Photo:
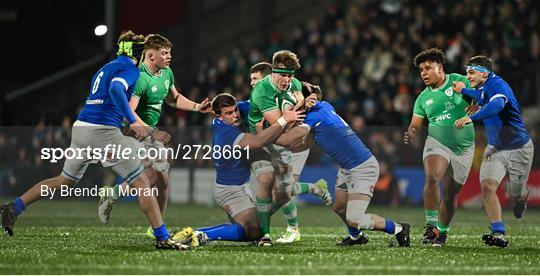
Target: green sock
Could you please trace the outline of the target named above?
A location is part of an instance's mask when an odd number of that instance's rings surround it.
[[[429,225],[435,226],[435,228],[438,224],[438,210],[435,210],[425,209],[426,224]]]
[[[121,193],[120,191],[121,185],[115,185],[113,188],[113,196],[116,200],[117,199],[121,197]]]
[[[439,231],[439,233],[448,233],[451,227],[450,225],[445,225],[439,222],[437,227]]]
[[[290,200],[289,202],[285,204],[283,210],[282,210],[284,215],[287,222],[287,226],[290,227],[296,227],[298,226],[297,207],[293,200]]]
[[[264,235],[269,235],[270,233],[270,218],[272,211],[272,199],[270,198],[262,198],[256,197],[256,203],[257,215],[260,225],[261,234]]]
[[[311,186],[313,186],[313,183],[305,182],[295,182],[293,185],[292,191],[292,195],[305,194],[309,193],[310,191]]]

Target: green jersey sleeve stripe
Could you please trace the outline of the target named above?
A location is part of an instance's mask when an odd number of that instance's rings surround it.
[[[413,115],[418,117],[425,118],[425,116],[420,115],[413,113]]]

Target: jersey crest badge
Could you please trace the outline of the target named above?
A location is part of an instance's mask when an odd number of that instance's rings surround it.
[[[453,90],[450,86],[449,88],[445,90],[445,94],[449,97],[451,97],[453,94]]]

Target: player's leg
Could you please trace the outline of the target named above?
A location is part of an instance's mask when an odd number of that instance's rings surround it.
[[[300,232],[298,220],[298,209],[294,199],[289,200],[289,201],[284,204],[282,211],[286,221],[287,227],[286,231],[280,238],[275,241],[278,243],[290,243],[301,240]],[[295,192],[302,192],[302,186],[306,186],[307,190],[309,190],[309,186],[304,184],[298,183],[299,177],[309,154],[309,148],[308,150],[292,154],[292,162],[294,182],[293,186],[291,190],[291,197]]]
[[[446,150],[450,157],[450,165],[445,174],[443,181],[443,198],[441,201],[439,208],[439,222],[437,227],[438,231],[438,235],[434,242],[434,246],[444,246],[446,243],[447,236],[451,226],[451,222],[455,214],[457,207],[457,196],[462,186],[464,185],[469,174],[474,156],[474,145],[459,155],[447,148]]]
[[[261,239],[264,245],[266,243],[271,244],[270,233],[270,218],[272,214],[272,191],[275,180],[274,173],[274,169],[271,163],[269,153],[263,150],[258,150],[253,152],[252,157],[251,171],[258,181],[258,189],[255,200],[258,220],[260,224],[260,232],[264,239]]]
[[[335,198],[333,207],[333,211],[337,214],[347,227],[349,235],[336,244],[336,245],[341,246],[349,246],[367,243],[369,240],[368,236],[364,233],[357,227],[351,226],[348,223],[346,215],[347,210],[348,194],[345,185],[345,189],[336,186],[335,194]]]
[[[529,195],[529,191],[527,188],[527,182],[530,172],[533,160],[534,152],[534,147],[531,140],[522,147],[522,148],[514,150],[512,152],[509,156],[509,160],[511,164],[508,170],[508,175],[507,190],[509,193],[514,206],[513,210],[514,212],[514,216],[519,219],[524,215],[527,207],[527,200]]]
[[[425,231],[423,235],[423,244],[431,244],[437,236],[438,217],[439,217],[438,211],[440,200],[440,191],[439,184],[448,169],[450,159],[443,145],[432,137],[427,137],[423,154],[423,159],[425,179],[423,194],[423,198],[425,213],[426,224]]]
[[[156,249],[186,249],[190,248],[175,242],[170,239],[170,235],[165,224],[164,224],[156,197],[156,195],[153,191],[147,176],[144,174],[144,167],[139,158],[139,152],[142,144],[133,138],[122,135],[120,131],[116,129],[117,130],[108,132],[106,138],[107,143],[112,143],[120,146],[116,148],[131,149],[131,154],[127,158],[111,160],[108,160],[102,164],[107,167],[110,166],[115,173],[127,182],[130,188],[137,189],[139,206],[145,214],[153,230],[156,240]]]
[[[2,226],[8,235],[13,235],[13,230],[16,219],[26,208],[26,206],[42,198],[46,191],[49,196],[55,191],[59,193],[62,186],[72,186],[78,182],[83,176],[91,160],[83,158],[72,158],[65,161],[61,175],[56,177],[44,180],[38,183],[31,188],[20,197],[16,198],[15,201],[6,203],[0,206],[0,211],[2,218]],[[70,147],[75,150],[91,145],[91,139],[94,132],[92,127],[80,127],[76,122],[72,129],[72,137]]]
[[[43,191],[51,192],[55,191],[59,192],[62,186],[72,186],[78,182],[67,178],[61,175],[41,181],[31,188],[20,197],[17,197],[14,201],[5,203],[0,206],[0,211],[2,218],[2,226],[7,234],[11,236],[13,235],[13,230],[16,219],[29,205],[42,198]]]
[[[444,246],[446,243],[447,236],[451,226],[450,225],[453,218],[455,214],[457,207],[457,196],[462,186],[462,184],[457,183],[451,176],[447,174],[443,179],[443,198],[440,204],[439,209],[439,220],[437,228],[438,230],[438,235],[434,241],[433,244],[437,246]]]
[[[215,184],[214,189],[215,198],[218,205],[226,212],[232,223],[224,224],[201,228],[194,231],[189,227],[184,229],[175,235],[174,239],[185,240],[192,237],[194,246],[201,245],[209,241],[217,240],[232,241],[252,241],[261,238],[259,223],[257,217],[257,210],[254,203],[252,194],[249,188],[249,183],[243,185],[233,186]]]
[[[502,209],[496,192],[502,180],[506,174],[506,169],[508,166],[508,162],[505,151],[499,152],[494,151],[492,146],[488,146],[485,151],[480,171],[480,180],[484,209],[488,217],[490,224],[491,233],[483,235],[482,239],[486,245],[493,245],[501,247],[505,247],[509,244],[506,238],[506,231],[504,223],[502,220]]]
[[[130,187],[121,177],[117,176],[115,180],[115,185],[112,187],[104,187],[102,193],[100,197],[100,201],[98,207],[98,215],[100,220],[103,224],[107,224],[110,220],[110,216],[114,206],[116,203],[123,195],[128,194],[129,190],[134,187]],[[148,179],[149,182],[152,188],[158,180],[160,176],[152,167],[149,167],[144,170],[144,173]],[[150,238],[155,239],[153,234],[151,226],[147,233]],[[161,192],[158,187],[158,197]]]
[[[410,244],[409,232],[411,227],[405,223],[397,223],[390,219],[386,219],[375,214],[371,213],[366,213],[367,208],[372,197],[374,188],[379,176],[379,165],[376,158],[373,156],[362,164],[349,170],[351,178],[347,188],[348,194],[346,212],[347,225],[362,230],[371,230],[382,231],[395,236],[400,247],[408,247]]]

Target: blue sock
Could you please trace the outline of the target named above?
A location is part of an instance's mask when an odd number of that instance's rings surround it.
[[[25,204],[20,197],[18,197],[15,199],[14,212],[15,216],[17,216],[23,212],[25,210],[26,206]]]
[[[359,229],[353,227],[347,226],[348,230],[349,233],[351,237],[356,238],[360,235],[362,231]]]
[[[491,229],[493,233],[500,233],[504,234],[506,233],[505,228],[505,226],[503,222],[501,221],[498,221],[490,223],[490,229]]]
[[[386,219],[385,222],[385,227],[384,232],[390,234],[395,234],[395,224],[392,220]]]
[[[215,240],[236,241],[247,241],[245,230],[242,225],[236,224],[222,224],[219,225],[197,229],[198,231],[202,231],[207,235],[210,240]]]
[[[169,239],[169,235],[170,236],[165,224],[163,224],[159,227],[155,228],[153,228],[154,234],[157,240],[165,240]]]

